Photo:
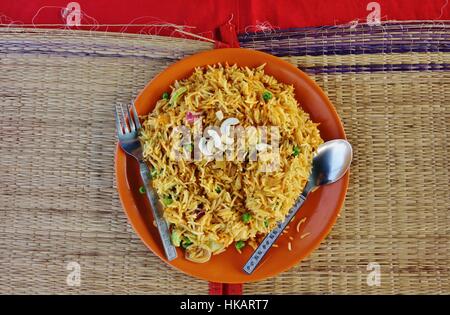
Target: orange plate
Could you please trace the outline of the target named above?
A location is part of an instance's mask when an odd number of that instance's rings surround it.
[[[183,250],[178,249],[178,258],[170,263],[165,259],[157,230],[153,225],[153,220],[149,204],[145,197],[138,192],[141,182],[137,163],[129,157],[117,146],[115,164],[118,190],[123,207],[135,231],[146,245],[158,256],[172,266],[190,275],[209,281],[227,283],[242,283],[260,280],[273,276],[294,266],[315,249],[329,232],[335,221],[345,198],[349,179],[348,173],[338,182],[318,189],[310,195],[290,226],[289,232],[281,236],[277,242],[278,246],[271,249],[266,258],[252,275],[245,274],[241,269],[253,250],[247,245],[240,255],[232,245],[223,253],[212,257],[210,261],[204,264],[198,264],[185,260]],[[256,67],[266,63],[265,72],[282,82],[294,85],[297,100],[304,110],[310,114],[312,121],[320,123],[319,128],[324,141],[345,137],[344,129],[334,108],[322,90],[307,75],[291,64],[271,55],[257,51],[235,48],[208,51],[191,56],[172,65],[153,79],[138,96],[135,102],[139,115],[145,115],[152,111],[157,101],[173,82],[187,77],[192,73],[194,68],[219,63],[238,64],[239,66]],[[298,234],[296,231],[296,225],[302,217],[307,217]],[[288,251],[289,236],[293,236],[292,251]],[[301,240],[300,235],[311,233]]]

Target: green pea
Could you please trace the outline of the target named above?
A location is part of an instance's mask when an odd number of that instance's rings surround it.
[[[192,245],[192,241],[187,237],[183,237],[185,238],[181,241],[181,245],[185,250],[188,246]]]
[[[168,206],[169,205],[173,203],[173,200],[171,196],[165,196],[164,198],[163,196],[163,201],[164,205]]]
[[[242,216],[242,220],[244,223],[248,223],[249,222],[251,218],[251,214],[247,212],[248,213],[244,213]]]
[[[243,241],[239,241],[235,243],[235,245],[236,249],[240,250],[241,249],[244,247],[245,247],[245,242]]]
[[[263,98],[265,102],[266,100],[266,102],[272,98],[272,94],[268,91],[265,91],[263,94]]]

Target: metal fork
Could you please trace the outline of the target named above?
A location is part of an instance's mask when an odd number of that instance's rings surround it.
[[[143,152],[139,137],[139,130],[141,126],[134,104],[130,106],[126,106],[126,110],[122,105],[115,105],[115,113],[117,134],[121,148],[129,155],[134,157],[139,162],[140,170],[140,174],[145,187],[146,194],[150,202],[152,211],[162,242],[167,259],[170,261],[177,257],[177,253],[176,248],[171,244],[169,229],[166,221],[163,216],[163,206],[159,200],[156,192],[151,184],[151,174],[146,163],[143,159]]]

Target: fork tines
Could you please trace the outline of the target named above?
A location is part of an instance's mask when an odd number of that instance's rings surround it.
[[[121,135],[132,132],[133,132],[141,128],[140,120],[133,102],[131,106],[120,104],[115,104],[115,110],[116,126],[118,134]]]

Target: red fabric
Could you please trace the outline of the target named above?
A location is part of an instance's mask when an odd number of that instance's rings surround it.
[[[215,40],[215,48],[238,47],[236,32],[240,33],[276,29],[339,24],[354,22],[365,23],[369,14],[373,10],[366,8],[371,0],[324,0],[320,1],[302,0],[250,0],[246,1],[232,0],[170,0],[166,1],[156,0],[78,0],[82,13],[80,26],[71,26],[71,28],[94,29],[94,25],[100,24],[95,30],[107,31],[156,34],[187,37],[185,31],[205,38]],[[24,25],[42,27],[65,27],[66,19],[60,13],[71,0],[0,0],[0,22],[3,26],[14,25]],[[381,20],[450,20],[449,0],[376,0],[380,7]],[[242,286],[225,284],[209,283],[210,294],[242,294]],[[161,27],[162,24],[184,25],[178,32],[174,26]],[[155,25],[150,27],[136,24]],[[41,24],[58,24],[52,26]],[[124,24],[114,26],[107,24]]]
[[[223,295],[224,290],[223,289],[223,288],[225,284],[213,282],[209,282],[209,294],[212,295]]]
[[[224,295],[242,295],[243,288],[242,284],[224,284]]]
[[[241,284],[226,284],[211,282],[209,282],[209,294],[212,295],[240,295],[242,294],[242,290],[243,288]]]
[[[239,47],[239,43],[238,39],[235,25],[230,22],[228,22],[218,27],[219,33],[219,37],[220,41],[216,39],[216,48],[233,47]]]
[[[287,28],[343,24],[356,20],[362,23],[366,22],[367,16],[373,10],[368,10],[367,5],[373,0],[322,0],[320,1],[300,0],[261,1],[253,0],[251,1],[242,1],[240,8],[240,20],[239,30],[242,31],[245,26],[259,24],[268,21],[273,26],[277,28]],[[382,21],[391,20],[448,20],[450,15],[448,0],[376,0],[380,5]],[[261,2],[265,2],[269,5],[261,5]]]

